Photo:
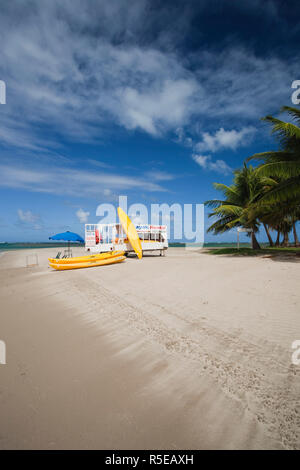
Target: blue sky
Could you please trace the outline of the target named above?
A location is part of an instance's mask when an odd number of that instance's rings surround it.
[[[6,105],[0,105],[0,241],[44,241],[53,233],[69,229],[83,234],[83,221],[97,222],[96,209],[100,203],[116,203],[118,195],[126,194],[130,203],[201,203],[218,195],[211,185],[215,181],[230,184],[233,169],[241,166],[244,159],[254,153],[277,147],[267,128],[259,119],[266,114],[276,114],[282,105],[291,104],[291,82],[300,78],[299,63],[300,8],[297,2],[263,1],[197,1],[116,0],[109,2],[100,0],[24,1],[12,0],[1,5],[0,22],[0,79],[6,82]],[[220,236],[206,235],[206,241],[229,241],[235,239],[235,232]]]

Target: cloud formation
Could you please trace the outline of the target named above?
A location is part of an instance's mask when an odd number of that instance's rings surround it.
[[[31,168],[20,165],[18,167],[11,165],[0,165],[1,178],[0,181],[0,186],[17,189],[21,189],[34,192],[40,192],[59,195],[67,195],[79,197],[93,197],[110,196],[113,191],[118,192],[124,190],[134,190],[154,192],[159,191],[166,191],[161,185],[154,181],[146,175],[142,177],[127,176],[119,174],[90,170],[92,171],[61,167],[49,167],[45,168],[36,166]],[[26,214],[21,214],[21,217],[26,217]]]
[[[207,155],[205,155],[193,154],[192,157],[195,162],[202,168],[206,170],[214,171],[218,173],[227,174],[231,173],[232,169],[224,160],[218,159],[214,161],[213,161],[211,156]]]
[[[140,130],[156,137],[174,131],[179,127],[187,127],[191,133],[204,133],[205,145],[217,146],[220,139],[231,137],[216,133],[216,122],[231,120],[232,126],[259,118],[287,100],[291,83],[297,75],[298,60],[295,56],[292,61],[273,55],[264,57],[233,43],[218,50],[186,51],[179,47],[189,29],[192,18],[191,8],[186,7],[179,11],[175,4],[172,9],[162,6],[156,11],[147,0],[132,0],[130,8],[125,0],[112,2],[90,0],[83,5],[79,0],[50,1],[32,0],[29,9],[26,3],[12,0],[2,6],[0,19],[1,57],[0,72],[7,85],[7,102],[0,115],[0,143],[12,146],[18,146],[32,151],[55,147],[57,133],[70,140],[95,141],[103,136],[113,124],[131,131]],[[274,19],[279,18],[273,2],[269,1],[262,10]],[[242,10],[256,10],[251,7],[238,7]],[[176,29],[171,23],[176,20]],[[200,9],[210,2],[204,2]]]
[[[43,227],[40,216],[36,214],[29,210],[25,211],[19,208],[17,212],[18,216],[18,222],[22,224],[25,228],[32,228],[36,230],[39,230],[43,228]]]
[[[84,223],[83,224],[88,222],[88,218],[91,212],[85,211],[81,208],[76,211],[76,215],[80,223]]]
[[[186,136],[184,130],[180,127],[176,131],[178,142],[184,145],[192,150],[192,159],[203,169],[225,174],[229,174],[233,169],[222,159],[213,160],[212,156],[208,154],[204,155],[198,152],[207,152],[214,153],[230,149],[231,150],[237,150],[237,148],[248,145],[252,138],[255,132],[255,128],[248,126],[250,127],[245,127],[239,130],[234,129],[228,130],[221,128],[214,133],[202,132],[202,141],[195,141],[190,137]]]
[[[256,130],[252,127],[245,127],[240,130],[225,130],[222,127],[214,133],[202,132],[202,140],[194,145],[194,149],[197,151],[209,151],[214,153],[220,150],[227,149],[235,150],[239,147],[248,145],[249,142],[253,135]]]
[[[84,10],[80,1],[48,2],[32,1],[31,8],[12,0],[15,10],[6,5],[0,20],[2,55],[0,70],[7,80],[8,96],[5,113],[1,114],[1,131],[0,139],[10,145],[39,147],[43,131],[49,135],[49,130],[60,133],[72,139],[90,140],[99,138],[109,122],[122,126],[130,130],[140,129],[155,136],[188,121],[191,104],[198,87],[196,81],[175,55],[166,53],[152,47],[143,47],[125,37],[121,42],[114,39],[125,29],[126,35],[135,34],[135,22],[144,18],[146,1],[133,1],[130,9],[126,7],[124,1],[118,1],[112,6],[103,1],[87,3]],[[16,29],[11,27],[18,15],[23,18]],[[23,116],[22,124],[15,118],[20,116],[20,108]],[[79,15],[74,16],[74,11],[81,11]]]

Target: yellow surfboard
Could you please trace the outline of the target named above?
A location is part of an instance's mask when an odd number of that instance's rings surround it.
[[[125,232],[131,245],[140,260],[142,257],[142,246],[138,234],[134,225],[130,219],[124,211],[119,207],[118,208],[118,213],[120,221]]]
[[[70,264],[83,262],[94,261],[92,260],[110,259],[117,256],[123,256],[125,252],[117,251],[110,251],[112,252],[107,252],[99,254],[88,255],[79,257],[67,258],[48,258],[48,259],[50,263],[65,264]]]
[[[85,262],[73,263],[68,263],[62,264],[49,262],[49,266],[55,269],[56,270],[67,270],[84,268],[114,264],[119,263],[125,260],[127,258],[124,256],[116,256],[116,257],[97,260],[93,260]]]

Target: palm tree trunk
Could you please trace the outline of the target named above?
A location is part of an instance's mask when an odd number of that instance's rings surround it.
[[[277,237],[276,239],[275,246],[277,246],[277,248],[280,244],[280,232],[278,229],[277,233]]]
[[[269,229],[267,225],[268,224],[263,223],[269,242],[271,248],[272,247],[274,246],[274,244],[270,234]]]
[[[281,244],[281,246],[287,247],[289,243],[289,236],[288,232],[284,232],[284,236],[283,240]]]
[[[298,246],[299,244],[299,240],[297,234],[295,221],[293,224],[293,232],[294,236],[295,246]]]
[[[255,250],[261,249],[261,248],[256,238],[254,231],[252,232],[251,233],[251,239],[252,249],[257,249]]]

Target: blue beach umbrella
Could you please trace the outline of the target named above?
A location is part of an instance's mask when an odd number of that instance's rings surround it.
[[[66,232],[57,234],[50,237],[48,238],[51,240],[63,241],[67,241],[68,243],[68,251],[70,254],[70,242],[77,242],[84,243],[84,239],[79,235],[73,232],[67,231]]]

